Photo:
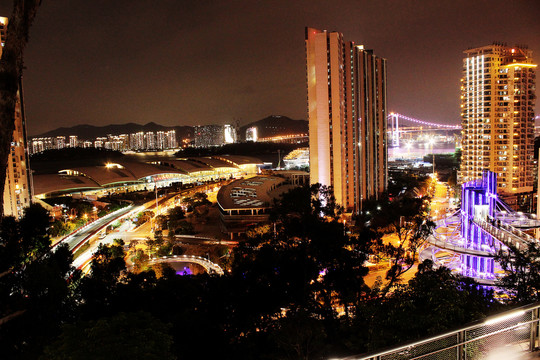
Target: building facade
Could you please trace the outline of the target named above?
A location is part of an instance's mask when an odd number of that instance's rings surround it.
[[[376,198],[387,188],[387,156],[386,59],[375,56],[372,50],[367,50],[362,46],[344,40],[341,33],[323,31],[306,27],[307,78],[310,156],[310,182],[332,186],[336,201],[348,211],[360,212],[363,199]]]
[[[483,169],[497,173],[497,192],[514,204],[520,195],[530,194],[533,188],[534,119],[535,93],[535,70],[537,65],[533,63],[532,52],[523,46],[511,47],[498,43],[487,46],[466,50],[463,62],[463,77],[461,81],[461,113],[463,137],[462,142],[462,160],[459,175],[460,183],[481,178]]]
[[[10,152],[6,169],[6,177],[4,186],[3,203],[3,212],[4,216],[12,216],[19,218],[23,216],[25,208],[29,206],[31,201],[31,185],[28,152],[27,154],[26,134],[24,114],[24,110],[22,102],[21,84],[19,88],[14,116],[15,126]],[[7,27],[8,19],[4,17],[0,17],[0,58],[2,55],[2,49],[5,39]]]
[[[194,143],[195,147],[203,147],[220,146],[225,143],[225,131],[223,125],[199,125],[194,127]]]

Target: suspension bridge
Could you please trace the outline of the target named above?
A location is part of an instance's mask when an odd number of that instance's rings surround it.
[[[411,132],[422,132],[426,130],[434,131],[438,131],[442,130],[446,131],[457,130],[461,130],[461,125],[453,125],[437,123],[415,118],[398,113],[391,112],[387,118],[387,125],[389,137],[389,145],[395,147],[399,147],[401,137],[404,133]],[[413,125],[403,126],[403,121],[407,124],[415,124]],[[399,123],[401,118],[401,124]]]

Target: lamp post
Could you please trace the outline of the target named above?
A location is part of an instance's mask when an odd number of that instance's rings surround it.
[[[435,141],[434,137],[431,137],[429,141],[430,147],[431,145],[432,159],[432,164],[433,168],[432,173],[433,171],[433,177],[435,177],[435,155],[433,150],[433,146],[435,142]]]

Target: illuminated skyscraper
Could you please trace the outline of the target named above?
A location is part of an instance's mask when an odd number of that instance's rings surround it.
[[[341,33],[306,28],[307,77],[310,156],[310,180],[312,184],[319,183],[333,187],[336,201],[347,210],[359,213],[363,199],[375,198],[387,188],[386,60],[374,55],[372,50],[367,50],[362,46],[344,40]]]
[[[6,216],[22,217],[25,208],[30,205],[31,197],[31,185],[28,155],[27,151],[25,121],[24,116],[24,109],[22,101],[22,86],[19,86],[19,90],[15,110],[15,128],[13,134],[11,149],[7,165],[3,199],[4,203],[3,208],[3,214]],[[8,19],[4,17],[0,17],[0,57],[1,57],[7,29]]]
[[[481,178],[483,170],[490,170],[497,173],[497,192],[511,203],[515,203],[520,195],[529,194],[533,189],[534,116],[535,97],[535,65],[532,58],[532,52],[523,46],[509,47],[503,44],[496,43],[487,46],[466,50],[463,62],[463,77],[461,81],[461,113],[463,133],[462,148],[462,160],[459,175],[460,182]]]

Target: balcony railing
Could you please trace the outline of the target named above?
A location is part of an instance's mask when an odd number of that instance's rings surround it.
[[[455,331],[436,336],[389,350],[372,354],[347,357],[341,360],[403,360],[407,359],[424,360],[469,360],[492,359],[528,359],[527,354],[538,350],[539,340],[540,304],[534,304],[496,315]]]

